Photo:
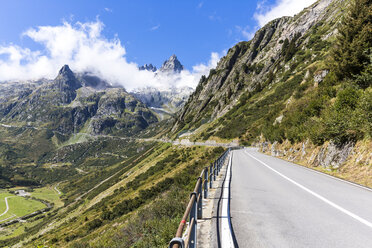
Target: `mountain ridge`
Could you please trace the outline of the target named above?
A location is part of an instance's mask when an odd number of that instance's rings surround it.
[[[273,20],[257,31],[252,40],[245,42],[241,42],[229,49],[228,54],[219,61],[216,69],[212,69],[207,77],[202,77],[195,91],[190,97],[185,107],[178,116],[178,120],[173,128],[173,132],[179,130],[187,123],[195,128],[200,127],[201,122],[210,122],[215,120],[228,112],[233,106],[237,104],[239,99],[244,92],[252,92],[259,91],[263,88],[277,83],[290,68],[287,64],[291,62],[289,56],[294,56],[293,51],[289,51],[289,43],[292,42],[291,48],[297,46],[305,47],[309,43],[310,29],[315,27],[319,21],[331,23],[332,27],[328,27],[329,34],[322,34],[330,40],[335,34],[333,30],[340,15],[338,11],[339,6],[343,6],[344,1],[340,1],[322,0],[305,9],[294,17],[284,17]],[[274,75],[282,71],[281,76],[274,78]],[[301,50],[298,47],[292,50]],[[304,43],[299,46],[299,42]]]

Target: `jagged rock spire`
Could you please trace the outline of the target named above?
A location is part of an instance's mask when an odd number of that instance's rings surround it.
[[[77,80],[74,74],[71,70],[68,65],[64,65],[59,71],[58,75],[55,80],[54,80],[59,89],[64,90],[66,89],[75,90],[81,87],[82,87],[81,83]]]
[[[73,75],[73,73],[67,64],[63,66],[59,71],[59,76],[60,74],[67,75]]]
[[[145,70],[155,72],[157,70],[156,66],[154,66],[151,64],[146,64],[144,65],[139,67],[139,70]]]
[[[167,72],[171,73],[175,72],[179,73],[180,72],[184,69],[184,67],[177,58],[177,57],[174,53],[169,59],[164,62],[162,66],[159,70],[159,71],[163,72]]]

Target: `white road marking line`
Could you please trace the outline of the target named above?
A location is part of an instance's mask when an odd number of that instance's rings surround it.
[[[356,183],[351,182],[341,178],[339,178],[335,176],[330,175],[320,171],[318,171],[314,169],[303,166],[292,162],[293,163],[292,164],[296,166],[307,170],[324,176],[349,184],[372,192],[372,188],[367,187]],[[281,158],[275,157],[276,158],[283,160],[284,162],[291,163],[291,162],[288,161]],[[262,154],[268,156],[270,155]],[[256,151],[254,152],[258,152],[258,153],[260,152]]]
[[[223,248],[234,248],[234,244],[233,240],[229,223],[228,203],[229,199],[229,193],[230,175],[231,171],[230,169],[232,161],[232,156],[230,153],[229,163],[226,170],[226,177],[223,188],[222,207],[221,214],[220,219],[221,217],[221,244]]]
[[[285,179],[314,196],[328,204],[333,207],[346,214],[365,225],[371,228],[372,228],[372,223],[347,210],[327,199],[304,186],[300,184],[286,176],[274,169],[265,163],[246,152],[246,154],[262,164]]]

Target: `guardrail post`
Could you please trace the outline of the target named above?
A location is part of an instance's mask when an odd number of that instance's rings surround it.
[[[195,200],[192,207],[190,214],[189,222],[190,224],[192,223],[192,219],[194,219],[194,225],[192,226],[190,226],[190,231],[189,246],[187,247],[192,248],[196,248],[197,236],[197,204],[198,206],[197,199],[197,194],[197,193],[195,192],[191,193],[191,198],[194,194],[195,196]]]
[[[196,248],[197,246],[196,241],[197,243],[197,226],[196,219],[193,219],[193,223],[190,227],[190,236],[188,242],[188,248]],[[190,223],[192,223],[191,220]]]
[[[204,198],[205,200],[208,196],[208,167],[205,167],[204,172]]]
[[[201,219],[202,217],[202,200],[203,202],[202,197],[202,179],[203,178],[199,177],[200,183],[198,188],[197,197],[197,219]]]
[[[213,180],[216,181],[216,172],[217,174],[216,166],[216,162],[214,162],[213,169]]]
[[[210,164],[210,168],[209,172],[210,170],[209,177],[209,185],[210,183],[209,188],[212,188],[212,178],[213,174],[212,163]]]

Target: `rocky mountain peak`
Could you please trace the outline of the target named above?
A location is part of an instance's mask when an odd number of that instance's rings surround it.
[[[60,69],[58,74],[61,75],[73,75],[73,73],[67,64],[65,65]]]
[[[165,61],[160,69],[161,72],[176,72],[178,73],[184,69],[184,67],[180,62],[175,54],[173,54],[169,59]]]
[[[145,70],[155,72],[157,70],[156,66],[154,66],[151,64],[146,64],[144,65],[139,67],[139,70]]]
[[[54,81],[55,85],[57,85],[59,89],[63,90],[64,89],[76,90],[77,89],[83,86],[81,84],[76,78],[75,75],[71,70],[68,65],[64,65],[60,70],[58,74],[58,75]]]

